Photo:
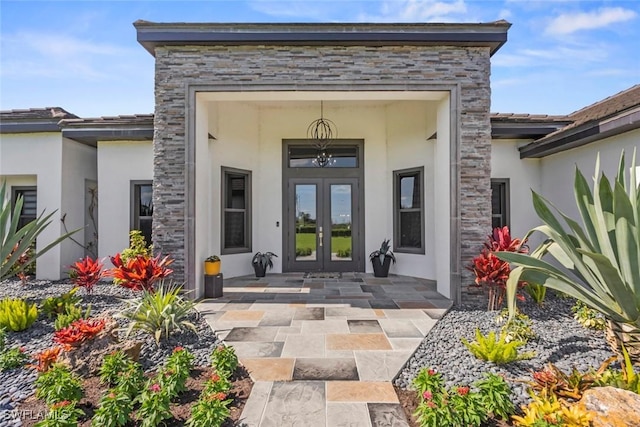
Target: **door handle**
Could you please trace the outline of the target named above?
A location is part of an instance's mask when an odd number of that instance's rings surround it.
[[[319,231],[318,235],[319,241],[319,247],[322,247],[323,245],[323,231],[322,227],[319,227]]]

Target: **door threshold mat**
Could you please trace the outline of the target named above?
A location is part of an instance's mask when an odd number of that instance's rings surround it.
[[[306,272],[303,276],[304,279],[338,279],[342,278],[342,273],[338,272]]]

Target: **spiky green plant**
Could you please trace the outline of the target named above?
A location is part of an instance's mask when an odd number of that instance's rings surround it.
[[[627,178],[624,151],[621,156],[617,175],[612,183],[604,174],[600,175],[600,160],[597,156],[593,192],[577,166],[575,171],[574,194],[583,225],[562,213],[551,203],[533,191],[533,206],[543,225],[536,227],[527,233],[527,239],[533,232],[541,232],[548,238],[529,256],[523,254],[500,252],[497,256],[518,266],[512,272],[507,283],[508,304],[511,315],[515,315],[515,294],[518,282],[523,281],[537,283],[569,295],[604,314],[609,319],[617,323],[630,325],[636,329],[640,328],[640,186],[636,178],[635,149],[628,179]],[[561,266],[542,259],[547,254],[551,255]],[[562,224],[559,217],[563,220],[567,228]]]
[[[23,197],[19,195],[12,210],[10,199],[6,197],[6,181],[0,187],[0,201],[1,205],[0,214],[0,280],[19,273],[28,268],[42,255],[82,228],[74,230],[59,237],[39,251],[33,253],[32,257],[24,264],[18,265],[19,258],[33,246],[37,238],[51,222],[52,217],[56,210],[46,215],[43,213],[34,220],[18,229],[18,224],[23,204]]]

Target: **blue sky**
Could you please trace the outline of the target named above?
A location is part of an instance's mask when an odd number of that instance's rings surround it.
[[[492,112],[566,114],[625,89],[640,82],[640,2],[636,0],[621,1],[503,0],[488,1],[458,0],[443,0],[243,1],[85,1],[0,1],[0,109],[59,106],[84,117],[153,112],[153,57],[137,43],[133,22],[138,19],[160,22],[487,22],[504,19],[512,23],[508,42],[492,58]]]

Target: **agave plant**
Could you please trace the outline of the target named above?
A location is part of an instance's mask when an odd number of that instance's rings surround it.
[[[517,265],[507,281],[508,303],[511,317],[515,312],[515,295],[518,282],[523,281],[540,284],[569,295],[602,313],[610,322],[611,327],[625,328],[632,333],[625,337],[627,348],[635,360],[640,360],[640,270],[640,186],[636,180],[635,149],[629,179],[626,181],[624,151],[621,156],[617,175],[612,184],[604,174],[600,175],[599,155],[596,164],[593,193],[578,167],[575,173],[574,194],[583,225],[581,225],[561,212],[539,194],[533,192],[533,203],[536,213],[544,224],[531,230],[526,237],[537,231],[543,233],[548,238],[529,256],[523,254],[507,252],[496,253],[500,258]],[[557,266],[543,259],[547,253],[562,266]],[[561,223],[559,216],[563,220],[567,228]]]
[[[73,234],[80,230],[81,228],[72,231],[61,236],[39,251],[34,253],[27,262],[20,264],[20,258],[32,248],[37,238],[51,222],[52,217],[56,210],[46,215],[43,213],[34,220],[18,229],[18,223],[23,204],[23,198],[19,195],[12,210],[11,202],[6,196],[6,181],[0,188],[0,201],[1,205],[0,214],[0,280],[20,273],[29,267],[39,257]]]

